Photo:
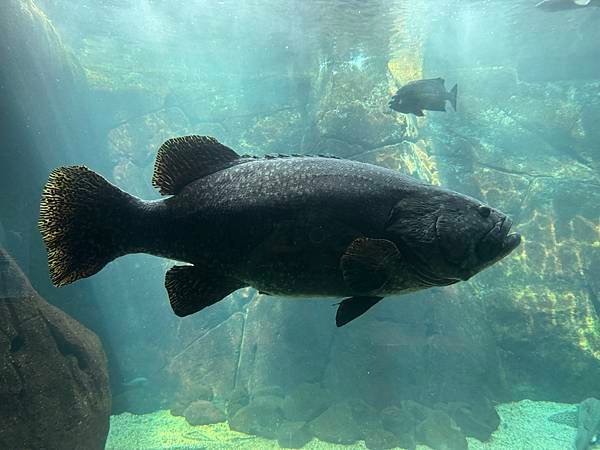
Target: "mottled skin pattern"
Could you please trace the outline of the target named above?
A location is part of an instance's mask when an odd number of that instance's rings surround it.
[[[347,247],[358,237],[389,240],[398,246],[400,257],[394,260],[389,279],[383,286],[368,294],[381,296],[452,283],[469,277],[509,253],[518,243],[513,236],[507,236],[511,224],[502,213],[481,205],[477,200],[414,180],[391,170],[353,161],[319,157],[287,158],[248,160],[192,182],[176,195],[157,202],[137,202],[136,227],[130,236],[131,252],[141,251],[190,263],[212,273],[226,275],[267,293],[300,296],[357,296],[342,276],[340,260]]]

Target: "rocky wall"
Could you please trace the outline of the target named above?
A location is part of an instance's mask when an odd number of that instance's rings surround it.
[[[600,243],[599,203],[600,183],[597,151],[600,143],[589,120],[600,111],[600,103],[595,93],[600,85],[597,80],[539,83],[518,82],[516,68],[494,66],[450,71],[451,76],[461,79],[459,113],[433,117],[425,122],[422,132],[439,164],[441,177],[450,188],[473,195],[508,212],[515,221],[515,227],[523,236],[523,243],[511,256],[474,279],[474,294],[485,306],[489,324],[494,330],[506,380],[511,389],[511,399],[530,398],[577,402],[586,397],[598,395],[600,368],[600,320],[596,284]]]
[[[97,336],[60,310],[47,303],[33,288],[14,260],[4,249],[0,248],[0,445],[4,448],[72,448],[103,449],[108,434],[111,403],[106,357]]]

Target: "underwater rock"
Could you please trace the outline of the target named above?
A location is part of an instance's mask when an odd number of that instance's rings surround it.
[[[405,141],[401,143],[384,146],[356,156],[355,159],[398,171],[431,184],[440,184],[437,164],[435,158],[428,154],[428,144],[424,141],[420,140],[416,142]]]
[[[468,450],[468,444],[465,436],[454,425],[451,418],[445,412],[436,410],[431,410],[426,419],[417,426],[416,433],[417,441],[426,445],[436,450]]]
[[[301,448],[310,441],[313,437],[307,426],[306,422],[299,421],[301,422],[284,422],[279,429],[277,436],[277,440],[280,447],[285,448]]]
[[[108,379],[106,357],[97,336],[70,317],[41,298],[13,260],[4,250],[0,249],[0,368],[0,447],[5,448],[72,448],[103,449],[108,432],[111,403]]]
[[[287,394],[303,382],[311,383],[320,382],[330,357],[329,350],[332,337],[336,330],[330,326],[336,313],[331,307],[331,302],[322,299],[318,300],[286,301],[278,297],[259,295],[249,303],[238,371],[238,385],[246,385],[251,395],[268,386],[280,386]]]
[[[382,301],[373,311],[370,320],[355,321],[350,329],[338,329],[332,344],[331,359],[326,371],[323,384],[335,398],[359,397],[381,410],[390,405],[398,405],[406,399],[417,398],[428,406],[441,402],[461,401],[470,403],[487,402],[488,391],[502,394],[502,384],[498,378],[499,364],[492,333],[486,322],[482,306],[451,286],[443,290],[426,293],[415,293],[402,299],[392,298]]]
[[[487,441],[491,436],[493,432],[497,430],[500,424],[500,418],[496,410],[490,402],[485,402],[485,398],[481,398],[479,402],[474,404],[460,403],[451,403],[447,405],[435,405],[440,409],[445,410],[452,418],[466,436],[473,437],[481,441]]]
[[[600,315],[594,282],[600,267],[593,264],[599,243],[597,228],[600,200],[598,162],[599,136],[596,118],[600,117],[596,83],[573,80],[566,83],[524,83],[511,67],[485,69],[474,64],[471,70],[460,65],[461,83],[465,110],[455,119],[430,121],[420,130],[423,137],[434,141],[435,156],[442,184],[499,206],[516,220],[515,228],[526,237],[521,248],[507,259],[476,278],[476,282],[460,288],[462,295],[484,308],[484,314],[475,322],[481,327],[483,318],[491,329],[487,331],[497,343],[491,350],[499,358],[496,373],[501,374],[506,391],[484,395],[491,399],[511,399],[534,398],[573,403],[590,396],[600,397]],[[537,51],[531,54],[545,60],[546,53]],[[539,75],[546,75],[537,63],[534,68]],[[536,37],[530,43],[538,48],[541,40]],[[468,401],[475,408],[476,401]]]
[[[593,445],[598,443],[600,431],[600,400],[593,398],[588,398],[578,405],[577,422],[577,433],[575,445],[577,450],[588,450]]]
[[[542,398],[572,403],[589,396],[600,397],[600,358],[600,317],[597,311],[597,292],[594,286],[599,265],[595,262],[598,250],[597,220],[600,202],[600,188],[594,184],[558,178],[532,180],[522,211],[519,229],[528,237],[524,246],[515,257],[512,268],[500,265],[488,274],[482,274],[480,280],[488,286],[477,294],[483,298],[494,298],[494,302],[486,302],[490,324],[496,334],[507,382],[516,398]],[[507,280],[502,286],[492,283],[499,278]]]
[[[349,67],[344,67],[331,72],[331,82],[322,91],[316,93],[319,100],[318,108],[315,115],[315,130],[318,138],[313,138],[316,142],[323,140],[337,140],[341,145],[337,148],[339,156],[345,156],[356,155],[356,146],[360,147],[363,152],[385,145],[402,141],[405,137],[406,123],[404,118],[396,118],[397,114],[387,108],[389,96],[388,83],[383,72],[378,72]]]
[[[212,402],[205,400],[198,400],[191,403],[185,410],[183,414],[189,424],[194,426],[199,425],[206,425],[224,422],[226,418],[223,412],[216,407]]]
[[[227,401],[226,408],[227,415],[230,420],[235,414],[236,414],[238,410],[245,406],[249,404],[250,398],[247,389],[244,387],[236,387],[230,395]]]
[[[399,438],[392,433],[388,431],[384,430],[374,430],[365,436],[365,445],[368,449],[373,450],[383,450],[390,449],[398,447],[407,448],[411,448],[400,444]]]
[[[309,426],[312,433],[319,439],[323,441],[338,444],[348,445],[353,443],[362,438],[361,428],[361,424],[356,420],[352,406],[348,401],[341,403],[337,403],[331,406],[317,418],[310,422]]]
[[[192,399],[200,399],[205,392],[208,382],[214,393],[215,397],[226,398],[233,388],[242,337],[244,318],[243,313],[235,313],[226,320],[204,334],[188,346],[171,360],[168,366],[167,371],[171,378],[176,377],[179,383],[180,395]]]
[[[410,449],[414,448],[416,444],[415,439],[415,431],[416,427],[424,418],[427,412],[423,410],[423,417],[416,417],[410,412],[409,408],[405,407],[401,409],[396,406],[391,406],[384,409],[381,413],[381,419],[383,427],[386,431],[393,433],[397,438],[399,446]]]
[[[0,192],[6,193],[0,197],[0,208],[3,226],[11,242],[6,243],[14,258],[24,267],[30,268],[28,276],[44,296],[56,304],[45,289],[49,284],[46,270],[36,264],[37,257],[44,252],[31,226],[38,218],[39,210],[35,204],[39,196],[39,188],[43,183],[50,165],[59,160],[64,161],[77,151],[79,155],[84,144],[91,162],[96,159],[94,153],[99,146],[94,141],[96,137],[85,104],[85,92],[86,86],[84,73],[61,40],[60,36],[50,20],[33,0],[2,0],[0,4],[0,91],[0,133],[2,137],[2,150],[0,154]]]
[[[194,387],[194,392],[195,398],[188,397],[186,393],[180,390],[176,390],[174,402],[170,407],[171,414],[178,416],[183,416],[186,408],[195,401],[201,400],[211,402],[215,398],[211,387],[199,384]]]
[[[327,409],[331,402],[331,397],[328,391],[322,388],[320,385],[312,383],[302,383],[295,388],[290,394],[286,396],[282,405],[283,413],[287,420],[294,421],[309,421],[315,418]]]
[[[381,430],[382,426],[378,411],[372,406],[363,400],[355,398],[351,398],[345,402],[349,405],[354,418],[358,425],[358,429],[361,435],[361,439],[365,439],[370,434],[377,430]]]
[[[163,142],[171,136],[189,134],[191,129],[186,117],[179,109],[166,109],[135,117],[122,123],[108,132],[108,149],[110,157],[114,162],[125,161],[133,164],[133,169],[149,168],[153,166],[157,150]],[[121,170],[115,173],[115,181],[135,195],[146,196],[152,193],[152,188],[142,174],[130,169],[130,171]],[[141,181],[145,189],[137,188]]]
[[[263,396],[252,400],[249,404],[239,409],[229,420],[229,425],[232,430],[255,435],[271,439],[276,439],[280,427],[284,421],[283,414],[281,410],[281,398],[274,396]]]
[[[252,397],[255,398],[263,396],[274,396],[282,398],[286,396],[283,390],[280,386],[267,386],[258,389],[253,392]]]
[[[153,412],[157,410],[157,407],[161,407],[163,403],[163,398],[157,398],[156,391],[148,387],[142,387],[142,388],[126,391],[116,393],[113,388],[112,407],[111,414],[113,415],[128,412],[135,414],[145,414]]]
[[[373,108],[358,100],[354,100],[347,103],[339,105],[334,109],[324,111],[319,114],[317,124],[320,135],[326,139],[334,139],[348,144],[348,148],[352,150],[355,145],[360,145],[363,151],[401,141],[403,136],[404,129],[390,114],[385,114],[378,109]],[[349,156],[347,153],[339,156]]]

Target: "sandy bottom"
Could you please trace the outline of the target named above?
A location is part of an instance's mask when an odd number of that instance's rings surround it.
[[[277,442],[229,430],[227,423],[204,426],[190,426],[184,418],[172,416],[168,411],[159,411],[150,414],[136,415],[125,413],[111,417],[111,426],[106,448],[111,450],[190,449],[200,450],[219,449],[258,449],[262,450],[279,449]],[[501,425],[489,441],[485,443],[469,438],[469,449],[478,450],[567,450],[573,448],[576,430],[569,426],[549,421],[548,417],[556,413],[574,409],[572,405],[524,400],[520,402],[500,405],[496,408],[501,418]],[[359,442],[350,446],[345,446],[326,443],[314,439],[303,448],[308,449],[366,449],[364,442]],[[418,446],[420,450],[429,449],[424,446]]]

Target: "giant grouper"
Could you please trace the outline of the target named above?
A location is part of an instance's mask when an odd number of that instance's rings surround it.
[[[119,256],[134,253],[146,253],[188,263],[172,267],[166,274],[165,284],[173,311],[179,316],[190,315],[217,302],[241,287],[252,286],[264,294],[301,297],[341,297],[335,321],[339,327],[359,316],[386,296],[451,284],[465,280],[509,254],[521,242],[520,234],[510,232],[512,222],[506,215],[470,197],[423,182],[379,166],[327,156],[242,156],[210,136],[187,136],[167,140],[158,151],[152,183],[167,198],[147,202],[126,193],[84,166],[61,167],[52,171],[42,194],[39,228],[48,251],[49,272],[54,285],[61,286],[92,275]]]

